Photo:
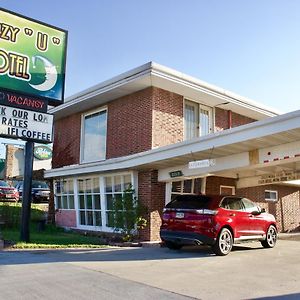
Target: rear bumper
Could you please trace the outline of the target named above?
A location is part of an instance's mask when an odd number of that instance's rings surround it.
[[[191,232],[172,231],[166,230],[160,230],[160,234],[162,241],[167,241],[183,245],[199,245],[203,244],[208,245],[214,245],[216,241],[216,238],[209,237],[205,235],[197,233]]]

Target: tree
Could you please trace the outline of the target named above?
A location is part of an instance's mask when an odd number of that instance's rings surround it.
[[[115,197],[113,201],[114,228],[115,231],[123,234],[123,241],[132,241],[135,235],[137,235],[140,229],[144,229],[147,225],[147,220],[145,219],[146,209],[144,205],[142,205],[135,195],[135,191],[131,185],[126,189],[124,190],[121,197]]]

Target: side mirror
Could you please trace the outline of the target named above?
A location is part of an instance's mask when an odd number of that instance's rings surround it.
[[[261,214],[261,211],[256,210],[256,211],[251,212],[252,215],[256,216]]]
[[[255,216],[262,214],[260,213],[265,213],[266,212],[265,208],[263,208],[257,207],[257,210],[256,210],[250,213]]]

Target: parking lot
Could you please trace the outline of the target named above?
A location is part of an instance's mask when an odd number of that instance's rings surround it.
[[[166,248],[119,248],[96,250],[62,250],[8,251],[0,252],[0,288],[3,299],[36,299],[40,298],[73,299],[88,299],[97,296],[103,299],[149,299],[154,297],[164,299],[185,299],[189,297],[203,299],[243,299],[283,297],[287,299],[300,299],[300,241],[294,240],[280,240],[274,249],[264,249],[256,242],[235,246],[233,250],[227,257],[216,257],[207,247],[185,248],[179,251],[173,251]]]

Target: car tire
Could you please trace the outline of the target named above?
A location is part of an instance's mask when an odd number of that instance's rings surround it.
[[[182,248],[182,245],[172,242],[168,241],[165,241],[165,246],[170,249],[173,250],[178,250]]]
[[[233,245],[233,238],[232,234],[230,230],[226,228],[223,228],[218,236],[216,243],[214,244],[212,248],[214,253],[219,256],[224,256],[230,253],[231,250]]]
[[[275,246],[277,239],[277,230],[275,226],[274,225],[270,225],[267,231],[265,240],[261,241],[262,246],[265,248],[273,248]]]

